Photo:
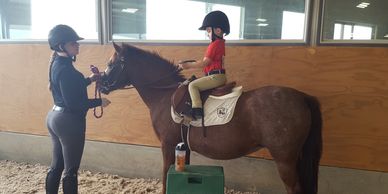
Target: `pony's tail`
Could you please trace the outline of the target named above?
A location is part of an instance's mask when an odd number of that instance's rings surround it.
[[[300,184],[303,194],[316,194],[318,191],[318,181],[319,163],[321,158],[322,150],[322,118],[319,101],[315,97],[311,96],[306,96],[305,100],[309,107],[311,112],[311,125],[309,134],[303,146],[302,152],[298,160],[297,167],[298,172],[299,176],[299,180]]]

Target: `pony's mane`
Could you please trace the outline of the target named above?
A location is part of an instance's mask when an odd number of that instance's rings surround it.
[[[158,68],[162,68],[169,72],[176,72],[176,73],[172,75],[174,79],[180,82],[184,81],[185,79],[178,69],[178,66],[174,65],[174,63],[164,58],[154,51],[149,51],[138,48],[129,44],[127,44],[123,43],[122,48],[124,52],[125,53],[129,56],[137,56],[134,58],[139,58],[140,55],[143,61],[144,60],[147,65],[151,65],[158,66]]]

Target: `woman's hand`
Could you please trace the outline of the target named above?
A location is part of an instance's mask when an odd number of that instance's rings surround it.
[[[97,74],[91,74],[88,78],[92,81],[90,82],[94,82],[98,80],[101,76]]]
[[[111,102],[111,101],[106,98],[102,97],[104,98],[101,98],[102,102],[101,106],[104,108],[108,106]]]

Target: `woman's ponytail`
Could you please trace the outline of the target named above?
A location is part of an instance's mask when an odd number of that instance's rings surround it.
[[[48,87],[50,91],[52,90],[51,75],[51,73],[52,65],[56,57],[58,56],[56,51],[54,51],[51,56],[49,63],[49,82]]]

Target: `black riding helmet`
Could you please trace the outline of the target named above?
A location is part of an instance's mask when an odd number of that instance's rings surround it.
[[[76,32],[69,26],[60,24],[61,25],[57,25],[52,29],[51,29],[48,36],[48,40],[50,48],[55,51],[64,51],[60,49],[59,46],[68,42],[83,40],[84,38],[78,36]]]
[[[218,28],[222,29],[225,34],[228,35],[230,32],[230,27],[228,18],[225,13],[224,13],[221,11],[214,11],[207,14],[204,19],[202,25],[199,29],[200,30],[206,30],[207,27]]]

